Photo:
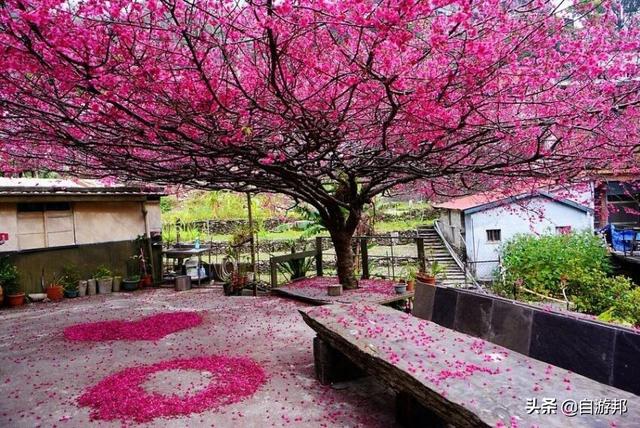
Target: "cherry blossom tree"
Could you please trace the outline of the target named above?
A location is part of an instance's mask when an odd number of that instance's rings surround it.
[[[621,27],[618,6],[608,1],[584,2],[529,0],[339,0],[135,0],[1,0],[0,5],[0,160],[5,174],[36,167],[82,175],[183,184],[199,188],[282,193],[313,206],[322,218],[335,246],[339,279],[347,287],[355,286],[351,240],[366,205],[373,197],[401,185],[419,182],[427,192],[445,193],[466,188],[487,188],[552,179],[562,183],[601,169],[632,168],[638,137],[638,53],[640,37],[631,17]]]

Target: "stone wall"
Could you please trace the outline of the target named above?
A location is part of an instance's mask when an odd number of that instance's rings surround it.
[[[241,227],[247,227],[249,222],[245,219],[231,219],[229,220],[218,220],[198,221],[184,224],[183,227],[188,228],[194,228],[204,232],[208,230],[213,234],[232,234]],[[424,218],[426,219],[435,218],[435,211],[431,209],[424,209],[407,212],[400,214],[384,214],[386,213],[377,214],[376,221],[412,220],[416,218]],[[289,224],[294,227],[295,220],[279,218],[269,218],[260,222],[265,230],[272,230],[283,224]]]
[[[484,339],[531,357],[572,371],[595,380],[640,395],[640,338],[640,333],[626,328],[599,322],[586,318],[583,314],[556,312],[517,302],[468,290],[430,286],[417,282],[413,314],[418,317],[431,320],[445,327]]]

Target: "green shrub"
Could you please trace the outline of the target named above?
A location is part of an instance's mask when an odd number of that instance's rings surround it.
[[[611,308],[601,314],[598,318],[604,321],[612,321],[627,324],[634,326],[640,326],[640,288],[636,288],[629,291],[614,302]]]
[[[94,278],[98,279],[111,277],[112,273],[110,269],[104,265],[102,265],[97,268],[95,275],[94,273]]]
[[[72,264],[64,266],[61,271],[60,282],[66,290],[70,291],[78,289],[78,282],[80,279],[80,274],[76,266]]]
[[[4,293],[8,295],[16,294],[20,292],[21,290],[19,283],[19,276],[18,271],[16,266],[11,263],[7,257],[2,257],[4,258],[0,258],[0,286],[2,286]]]
[[[630,280],[622,276],[610,277],[611,267],[607,251],[601,239],[588,231],[563,235],[545,235],[537,237],[532,235],[519,235],[505,244],[502,250],[502,258],[504,282],[498,281],[495,290],[500,294],[512,297],[514,288],[520,285],[539,294],[559,299],[566,297],[575,304],[577,309],[585,313],[598,314],[608,309],[631,289],[633,285]],[[531,294],[527,294],[528,300],[536,297]]]

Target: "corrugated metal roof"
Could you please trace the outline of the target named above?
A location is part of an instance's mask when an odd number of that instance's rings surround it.
[[[89,196],[104,195],[123,195],[127,196],[154,195],[156,196],[165,194],[164,189],[158,186],[119,184],[106,184],[98,180],[80,179],[52,179],[30,178],[14,178],[0,177],[0,196],[18,196],[37,195],[41,196],[58,195],[85,195]]]

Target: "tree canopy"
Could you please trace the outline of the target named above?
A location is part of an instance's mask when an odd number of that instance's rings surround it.
[[[348,258],[348,244],[364,207],[376,195],[402,184],[419,181],[427,191],[445,193],[465,188],[493,187],[507,178],[510,184],[552,178],[560,182],[603,169],[635,168],[634,155],[638,140],[638,60],[640,36],[632,18],[620,25],[617,3],[523,0],[388,0],[279,0],[220,1],[216,0],[77,0],[5,0],[0,3],[0,160],[5,173],[36,167],[87,175],[183,184],[210,189],[253,190],[284,193],[315,206],[331,234],[340,259]],[[343,283],[353,267],[338,268]]]

